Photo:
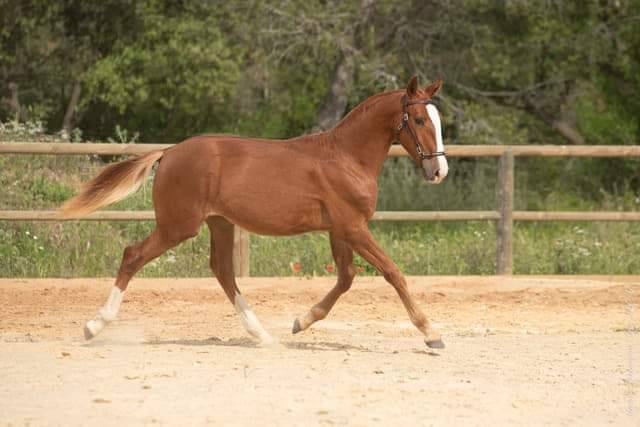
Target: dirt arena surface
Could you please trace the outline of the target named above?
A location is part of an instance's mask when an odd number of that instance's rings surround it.
[[[357,278],[351,291],[340,300],[328,318],[294,337],[289,333],[294,317],[301,315],[333,286],[334,278],[255,278],[239,280],[241,290],[268,331],[281,342],[273,348],[260,348],[247,337],[231,305],[214,279],[136,279],[131,283],[120,312],[120,318],[89,344],[83,341],[81,328],[104,302],[112,285],[112,279],[0,279],[0,424],[5,425],[351,425],[356,426],[381,425],[640,425],[640,314],[640,277],[410,277],[410,289],[442,333],[447,349],[433,351],[426,348],[418,332],[413,328],[394,290],[380,278]]]

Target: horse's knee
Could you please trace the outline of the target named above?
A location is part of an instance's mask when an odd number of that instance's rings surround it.
[[[343,293],[347,292],[350,288],[353,282],[354,278],[356,274],[356,271],[354,266],[350,264],[345,270],[339,273],[338,282],[338,286],[342,294]]]
[[[356,269],[353,264],[349,264],[346,270],[346,276],[349,282],[351,283],[356,275]]]

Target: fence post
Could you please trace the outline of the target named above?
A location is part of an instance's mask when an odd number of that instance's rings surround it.
[[[250,276],[250,237],[249,232],[235,225],[234,238],[234,251],[233,255],[234,269],[236,276],[241,277],[246,277]]]
[[[499,166],[497,195],[498,209],[500,214],[500,218],[497,224],[497,274],[506,275],[511,275],[513,272],[513,212],[514,202],[513,198],[514,190],[514,157],[513,152],[509,149],[500,157]]]

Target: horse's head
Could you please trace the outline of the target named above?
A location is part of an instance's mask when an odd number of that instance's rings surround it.
[[[423,89],[419,89],[417,76],[413,76],[407,85],[406,94],[402,99],[403,114],[401,123],[396,127],[397,138],[403,146],[423,171],[423,176],[428,182],[436,184],[442,182],[448,173],[448,164],[445,156],[440,118],[437,107],[433,104],[432,99],[442,86],[442,80],[437,80]]]

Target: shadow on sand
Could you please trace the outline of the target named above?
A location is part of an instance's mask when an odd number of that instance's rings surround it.
[[[313,351],[350,351],[364,353],[375,353],[386,354],[392,351],[378,350],[359,345],[322,341],[316,341],[312,342],[304,341],[281,341],[273,346],[273,348],[282,348],[294,350]],[[216,337],[201,339],[152,340],[144,342],[143,345],[172,345],[195,346],[209,346],[232,347],[255,348],[263,348],[257,342],[249,338],[235,338],[223,339]],[[413,352],[417,354],[424,354],[430,356],[441,356],[437,352],[426,350],[414,350]]]
[[[233,347],[256,348],[263,348],[257,342],[249,338],[237,338],[221,339],[217,337],[211,337],[204,339],[188,339],[166,340],[153,340],[144,342],[143,345],[173,345],[196,346],[210,346]],[[369,352],[377,352],[367,347],[340,343],[316,341],[318,342],[304,342],[282,341],[272,346],[275,348],[283,348],[295,350],[320,351],[346,351]]]

